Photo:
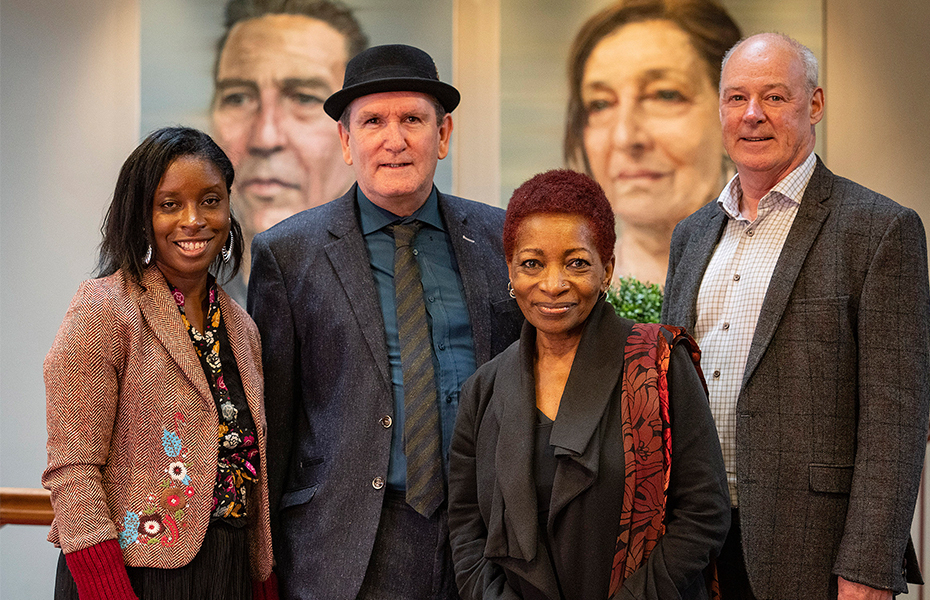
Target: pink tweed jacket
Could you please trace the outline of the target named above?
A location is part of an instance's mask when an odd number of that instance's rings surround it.
[[[211,514],[218,453],[218,416],[209,385],[165,279],[156,267],[146,269],[140,286],[121,273],[84,282],[76,293],[43,366],[47,393],[48,465],[41,481],[50,492],[55,514],[48,539],[68,554],[114,538],[119,540],[127,566],[174,568],[188,564],[200,549]],[[220,305],[249,406],[257,428],[261,467],[248,504],[252,578],[263,581],[270,575],[272,563],[266,472],[266,422],[263,405],[263,378],[259,334],[246,312],[221,291]]]

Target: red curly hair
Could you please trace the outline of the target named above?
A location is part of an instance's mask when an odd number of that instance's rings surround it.
[[[583,216],[587,220],[600,259],[605,266],[613,255],[616,238],[614,213],[604,192],[599,184],[587,175],[571,170],[557,169],[538,174],[525,182],[514,191],[507,208],[503,232],[503,245],[506,259],[508,263],[512,260],[517,236],[523,220],[535,214],[571,214]]]

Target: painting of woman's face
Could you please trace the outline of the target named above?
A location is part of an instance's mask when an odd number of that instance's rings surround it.
[[[719,193],[723,150],[718,112],[718,95],[709,75],[708,67],[693,47],[686,33],[670,21],[653,20],[627,24],[600,40],[585,63],[581,96],[587,119],[584,131],[584,147],[594,177],[604,189],[619,220],[638,227],[670,228]]]

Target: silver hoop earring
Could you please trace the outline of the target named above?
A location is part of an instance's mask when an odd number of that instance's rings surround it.
[[[148,245],[147,250],[143,258],[143,263],[146,267],[152,262],[153,254],[153,249],[151,245]]]
[[[512,282],[508,281],[507,289],[510,297],[515,299],[516,298],[514,290],[512,286]]]
[[[232,230],[230,230],[227,243],[221,250],[222,257],[223,263],[229,263],[232,256],[233,236]]]

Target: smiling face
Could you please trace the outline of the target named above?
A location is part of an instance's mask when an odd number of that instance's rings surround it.
[[[808,91],[803,65],[795,50],[779,37],[760,35],[749,39],[734,51],[722,72],[719,110],[725,147],[738,169],[744,191],[748,185],[765,193],[805,160],[814,149],[815,139],[814,125],[822,119],[824,103],[822,88]]]
[[[654,20],[627,24],[599,42],[585,64],[581,94],[587,117],[584,133],[584,148],[594,177],[604,189],[617,217],[625,223],[640,226],[672,226],[713,197],[718,192],[723,154],[717,110],[717,95],[705,64],[681,29],[668,21]]]
[[[432,188],[437,162],[447,155],[452,128],[451,115],[445,114],[441,125],[437,125],[436,110],[429,96],[415,92],[383,92],[358,97],[349,105],[350,117],[348,130],[339,123],[344,161],[354,167],[359,187],[374,204],[400,216],[410,215],[425,202]]]
[[[533,214],[524,219],[518,229],[512,258],[508,267],[511,282],[518,305],[529,323],[537,329],[538,335],[555,339],[579,339],[584,323],[601,294],[608,286],[613,270],[614,260],[612,256],[607,266],[601,261],[587,220],[581,214]]]
[[[212,117],[216,140],[230,158],[236,170],[233,203],[247,239],[299,211],[328,202],[345,192],[352,182],[352,171],[343,164],[336,125],[324,112],[321,103],[341,87],[347,58],[345,37],[326,23],[303,15],[273,14],[240,22],[233,27],[223,48],[218,66]]]
[[[206,279],[209,267],[226,243],[230,228],[229,198],[222,173],[212,162],[196,156],[183,156],[170,163],[155,191],[152,212],[152,224],[155,243],[155,263],[170,282],[180,286],[182,281]]]

